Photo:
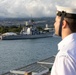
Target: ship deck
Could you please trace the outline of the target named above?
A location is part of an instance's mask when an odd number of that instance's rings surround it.
[[[50,75],[50,73],[52,66],[54,62],[55,56],[52,56],[48,58],[34,63],[28,65],[17,69],[11,70],[8,72],[1,75],[24,75],[26,73],[24,72],[28,72],[32,73],[28,75]]]

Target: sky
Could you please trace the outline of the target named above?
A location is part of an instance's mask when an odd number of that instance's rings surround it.
[[[76,7],[76,0],[0,0],[0,17],[6,17],[4,18],[8,17],[15,18],[21,18],[19,17],[23,18],[32,17],[30,16],[35,17],[52,17],[56,15],[56,7],[54,6],[59,5],[66,6],[75,7]]]

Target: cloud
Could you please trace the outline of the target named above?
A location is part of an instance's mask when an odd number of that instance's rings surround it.
[[[76,7],[76,3],[75,5],[76,1],[75,0],[71,1],[73,0],[63,0],[65,1],[59,0],[0,0],[0,17],[18,17],[16,18],[21,17],[26,17],[24,18],[29,17],[31,17],[31,15],[34,17],[51,17],[55,15],[56,10],[55,5],[59,5],[68,6]]]

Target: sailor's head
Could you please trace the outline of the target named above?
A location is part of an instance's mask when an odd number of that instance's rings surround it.
[[[64,7],[60,6],[56,6],[57,10],[57,12],[55,22],[54,24],[55,28],[55,34],[59,36],[63,36],[62,35],[63,32],[66,26],[67,30],[69,27],[69,30],[71,33],[76,32],[76,8]],[[63,28],[64,28],[64,29],[63,30]]]

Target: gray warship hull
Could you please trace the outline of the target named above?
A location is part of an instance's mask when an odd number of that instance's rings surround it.
[[[32,35],[33,34],[28,35],[22,34],[18,35],[14,35],[4,36],[0,36],[0,39],[3,40],[13,40],[26,39],[32,39],[43,38],[48,37],[52,37],[53,33],[53,32],[49,33],[45,33]]]

